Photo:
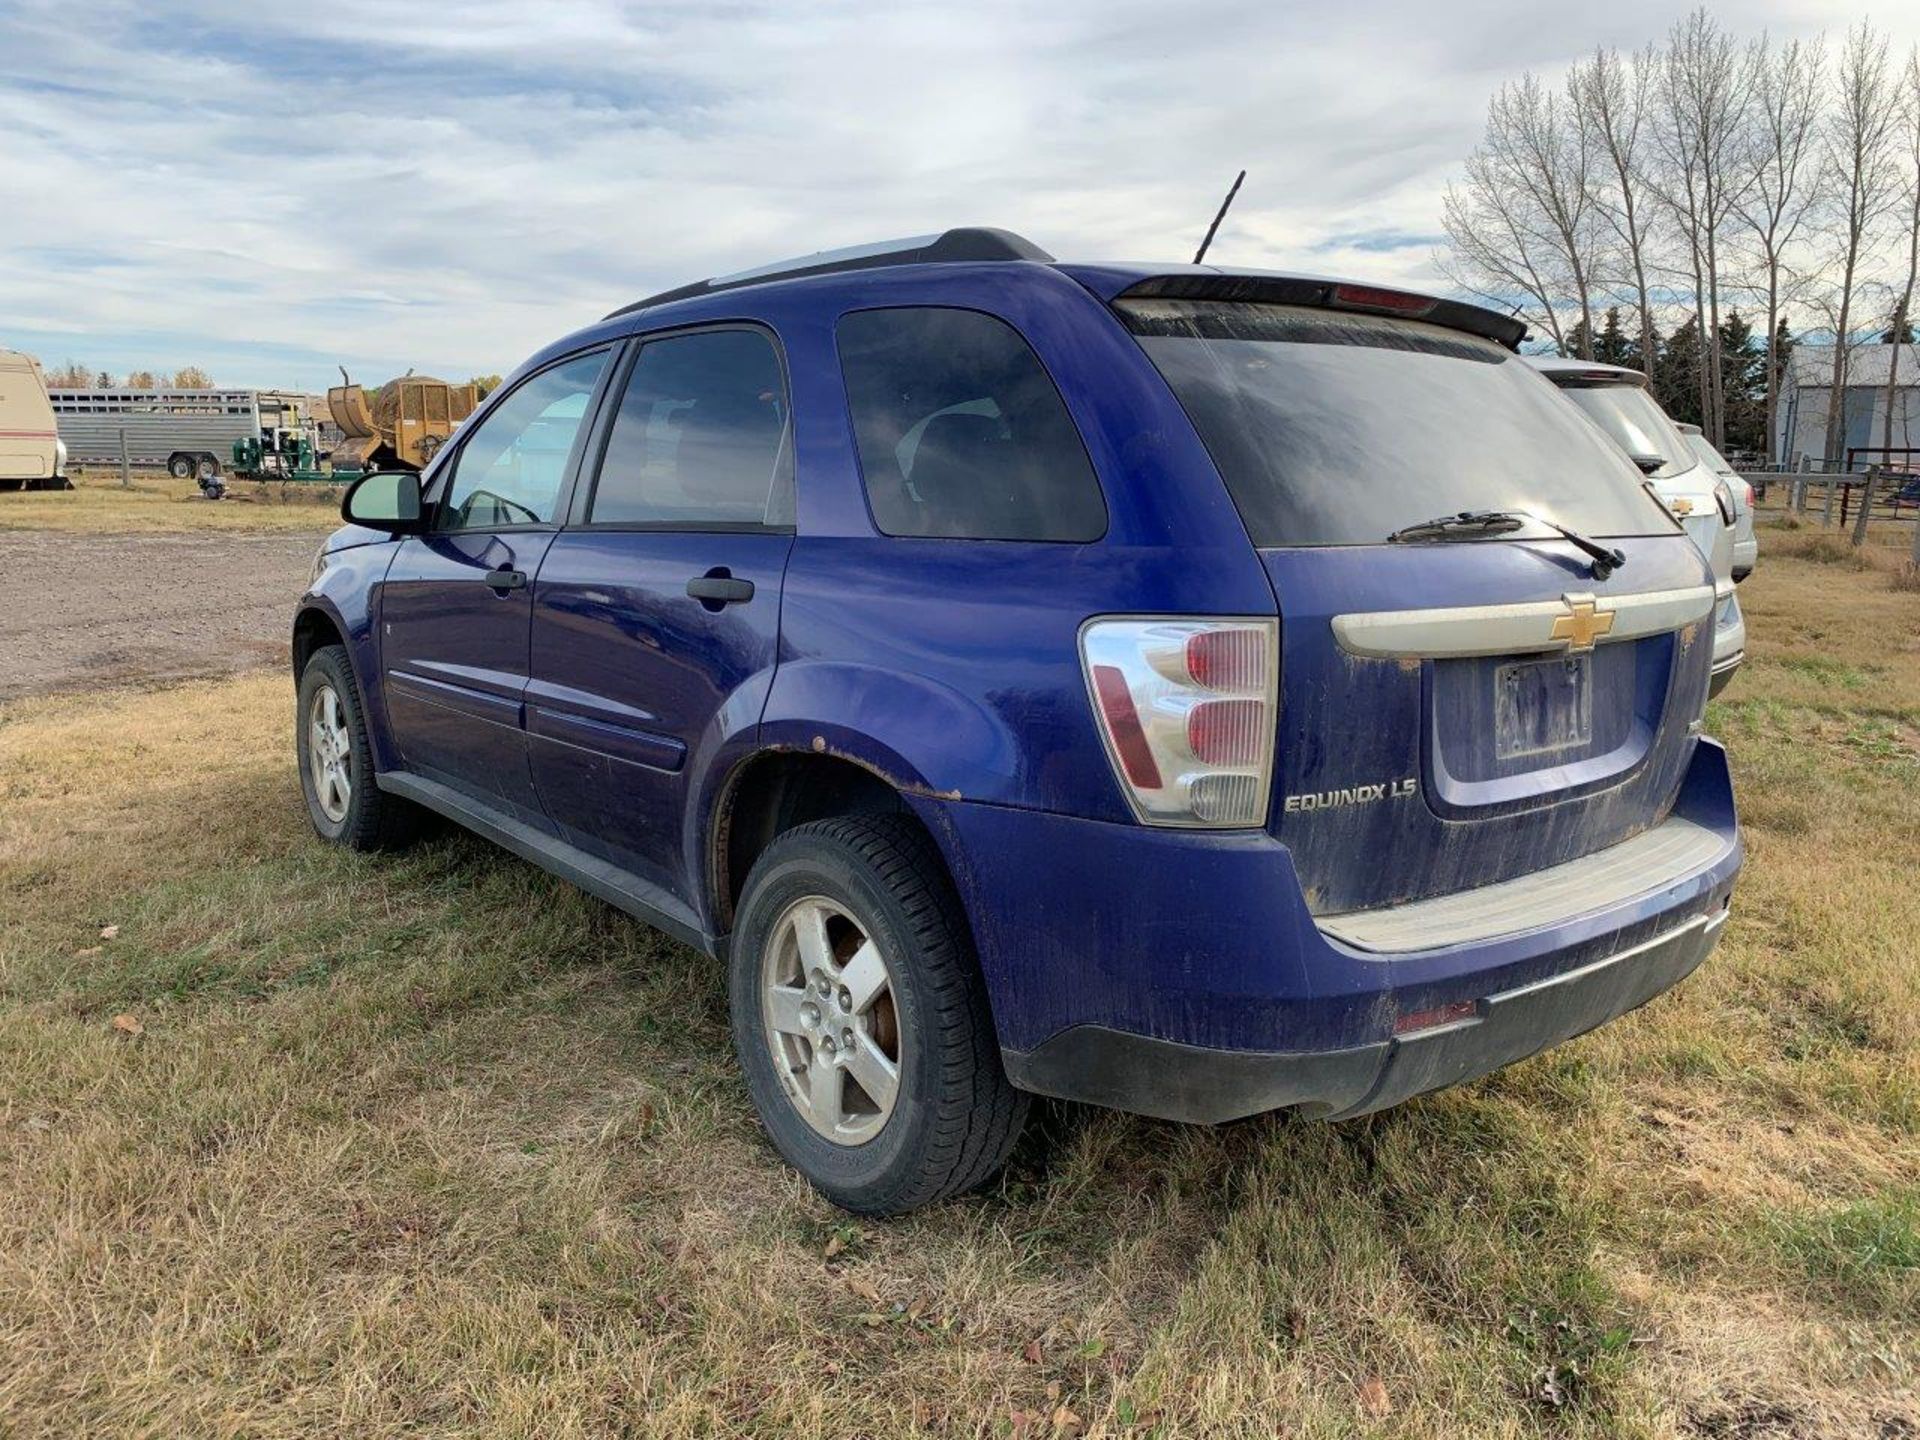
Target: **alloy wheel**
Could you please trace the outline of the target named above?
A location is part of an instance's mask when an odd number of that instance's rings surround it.
[[[308,723],[308,764],[311,783],[316,802],[329,821],[339,823],[345,819],[352,794],[352,745],[343,704],[332,684],[323,683],[315,690],[309,706]]]
[[[860,1145],[878,1135],[892,1113],[900,1088],[902,1045],[890,969],[879,944],[840,903],[813,895],[790,904],[773,926],[761,965],[761,1000],[765,1032],[785,1094],[814,1131],[839,1145]]]

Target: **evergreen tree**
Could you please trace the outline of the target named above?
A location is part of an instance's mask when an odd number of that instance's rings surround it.
[[[1605,313],[1603,326],[1595,346],[1594,359],[1610,364],[1629,366],[1636,363],[1635,346],[1628,338],[1622,327],[1619,306],[1609,306]]]
[[[1591,347],[1589,341],[1589,329],[1586,319],[1582,317],[1574,322],[1567,332],[1561,348],[1563,356],[1570,358],[1587,358]],[[1592,358],[1599,358],[1596,353]]]
[[[1756,343],[1751,326],[1735,309],[1730,309],[1720,325],[1722,360],[1722,392],[1725,398],[1725,432],[1723,449],[1764,452],[1766,441],[1766,358],[1764,344]]]
[[[1696,317],[1690,316],[1672,334],[1661,349],[1654,366],[1653,387],[1654,397],[1670,417],[1677,420],[1700,424],[1700,368],[1703,363],[1703,349]]]
[[[1900,309],[1897,305],[1889,316],[1879,340],[1885,344],[1911,344],[1915,342],[1915,334],[1910,316],[1901,314]]]

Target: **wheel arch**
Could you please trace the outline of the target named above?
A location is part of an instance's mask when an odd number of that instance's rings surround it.
[[[705,834],[706,870],[711,912],[716,933],[729,934],[733,928],[736,906],[754,862],[779,835],[812,821],[853,814],[900,814],[926,831],[944,861],[949,850],[918,800],[925,788],[894,773],[870,755],[831,744],[821,735],[805,746],[775,743],[746,754],[719,785]]]

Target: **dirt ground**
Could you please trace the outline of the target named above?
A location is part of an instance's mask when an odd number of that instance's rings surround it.
[[[108,688],[231,674],[284,660],[294,599],[303,591],[323,528],[307,533],[213,533],[93,534],[38,530],[0,531],[0,702],[49,692]]]

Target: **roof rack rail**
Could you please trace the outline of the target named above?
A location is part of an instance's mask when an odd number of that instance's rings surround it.
[[[699,281],[655,294],[611,312],[606,319],[675,301],[773,280],[911,264],[1006,261],[1052,262],[1055,257],[1023,237],[1001,228],[960,226],[936,235],[924,235],[815,253],[740,272]]]

